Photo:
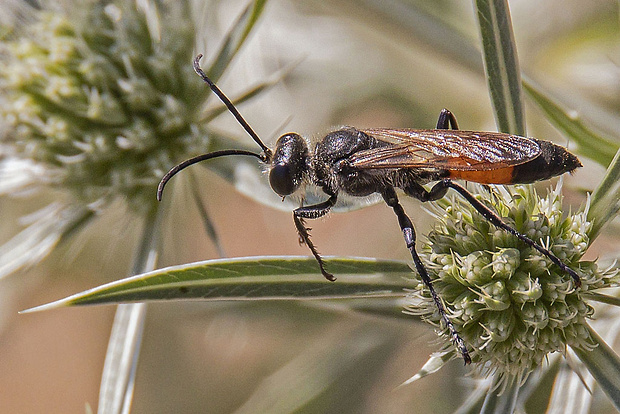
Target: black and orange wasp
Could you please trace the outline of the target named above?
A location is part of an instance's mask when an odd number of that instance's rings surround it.
[[[215,151],[186,160],[173,168],[162,178],[157,191],[157,198],[161,200],[164,187],[173,175],[192,164],[219,157],[233,155],[254,156],[268,166],[270,186],[281,198],[294,194],[304,182],[318,186],[326,195],[328,199],[315,205],[301,206],[293,211],[293,220],[302,243],[306,244],[315,258],[324,277],[332,282],[337,279],[326,270],[322,258],[311,240],[303,219],[314,219],[325,216],[336,203],[339,194],[361,197],[376,193],[394,210],[417,271],[430,293],[439,312],[466,364],[472,362],[467,347],[446,314],[443,304],[415,248],[416,237],[413,225],[399,201],[395,189],[400,189],[407,195],[424,202],[441,199],[450,188],[459,193],[483,216],[497,227],[503,229],[537,250],[572,277],[576,286],[580,286],[580,279],[576,272],[567,266],[550,251],[508,225],[493,211],[474,197],[466,188],[452,180],[459,179],[485,184],[508,184],[529,183],[571,172],[582,165],[578,158],[563,148],[547,141],[502,133],[459,130],[455,116],[445,108],[440,112],[436,128],[427,130],[378,128],[374,129],[359,129],[347,127],[329,133],[311,148],[303,137],[296,133],[286,133],[279,138],[273,151],[265,145],[227,97],[205,74],[198,63],[203,55],[198,55],[194,61],[194,70],[211,88],[245,130],[261,148],[261,153],[237,149]],[[437,182],[428,191],[423,185],[431,182]]]

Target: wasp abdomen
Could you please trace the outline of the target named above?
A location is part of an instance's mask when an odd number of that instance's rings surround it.
[[[582,165],[576,156],[569,152],[564,148],[547,141],[539,140],[535,140],[539,145],[541,150],[539,155],[534,159],[523,164],[514,167],[512,179],[511,183],[529,183],[541,180],[545,180],[574,170]]]

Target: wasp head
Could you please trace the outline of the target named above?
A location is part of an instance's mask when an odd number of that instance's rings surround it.
[[[294,193],[299,187],[308,169],[307,165],[308,149],[306,142],[299,134],[293,133],[288,133],[283,135],[277,140],[275,149],[272,156],[269,174],[269,180],[271,188],[279,195],[283,197]]]

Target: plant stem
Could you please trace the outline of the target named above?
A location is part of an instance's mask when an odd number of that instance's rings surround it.
[[[479,26],[482,42],[484,63],[488,84],[497,124],[499,131],[519,135],[525,135],[525,125],[521,92],[521,85],[520,72],[512,26],[509,8],[506,0],[475,0]]]
[[[100,388],[98,414],[108,414],[129,413],[133,395],[134,382],[146,315],[146,303],[135,303],[118,305],[108,345]],[[132,268],[132,274],[138,274],[154,270],[157,262],[157,254],[161,222],[161,208],[156,204],[154,204],[145,218],[142,236],[138,247],[136,251]]]

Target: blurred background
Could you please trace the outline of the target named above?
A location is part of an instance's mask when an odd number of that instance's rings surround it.
[[[289,399],[309,399],[301,412],[336,413],[452,412],[469,394],[472,380],[458,361],[413,385],[396,388],[417,372],[438,345],[433,329],[413,318],[396,321],[347,312],[310,303],[192,303],[149,304],[143,350],[139,363],[133,413],[254,412],[285,412]],[[448,107],[456,116],[462,129],[495,130],[479,47],[477,26],[471,2],[458,1],[374,0],[270,0],[251,36],[218,84],[231,97],[286,69],[287,75],[269,90],[239,107],[246,119],[269,145],[283,132],[294,131],[317,139],[338,126],[434,128],[441,108]],[[0,281],[0,413],[80,413],[88,404],[96,410],[100,377],[115,307],[107,306],[75,308],[23,315],[16,312],[127,276],[140,228],[120,201],[55,251],[40,265]],[[522,71],[598,129],[613,137],[619,135],[620,81],[619,4],[614,0],[517,0],[509,1]],[[275,210],[241,194],[220,177],[203,169],[199,172],[201,192],[228,257],[263,255],[309,255],[305,246],[299,246],[290,211]],[[343,214],[335,213],[311,223],[314,241],[322,254],[361,256],[409,260],[392,210],[380,204]],[[190,196],[175,190],[165,219],[160,267],[218,257],[218,251],[204,233]],[[196,51],[209,61],[223,37],[248,2],[239,0],[209,2],[196,0],[194,6],[206,20],[196,23]],[[24,199],[0,198],[0,241],[6,241],[20,229],[17,218],[48,203],[52,193]],[[565,198],[576,208],[585,200],[584,192],[593,189],[605,170],[583,158],[584,166],[575,176],[565,177]],[[526,99],[528,135],[571,146]],[[596,242],[586,258],[618,256],[618,233],[612,225]],[[430,217],[416,200],[401,200],[414,221],[420,239],[430,229]],[[228,113],[216,119],[217,127],[249,144],[250,140]],[[598,398],[592,412],[614,412],[603,398]],[[14,7],[12,0],[1,7]]]

